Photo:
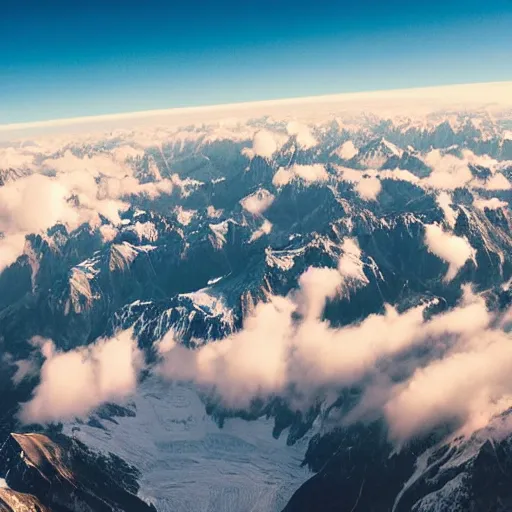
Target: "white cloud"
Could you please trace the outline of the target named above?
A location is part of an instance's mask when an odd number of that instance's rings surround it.
[[[0,231],[9,234],[28,232],[37,232],[48,228],[60,221],[76,225],[78,214],[66,201],[69,193],[66,187],[53,178],[37,174],[33,174],[10,183],[0,188]]]
[[[213,205],[209,205],[207,208],[207,215],[211,218],[218,218],[222,216],[223,212],[224,211],[220,209],[216,209]]]
[[[407,181],[407,182],[419,185],[421,181],[418,177],[411,173],[410,171],[397,168],[393,170],[380,170],[377,175],[382,179],[389,179],[401,181]]]
[[[335,297],[339,291],[343,281],[341,274],[335,269],[310,267],[299,277],[299,284],[301,293],[297,295],[296,300],[298,304],[298,309],[305,319],[317,320],[321,317],[326,299],[331,299]]]
[[[345,278],[334,269],[310,268],[299,279],[300,288],[286,297],[272,297],[268,303],[259,303],[250,317],[246,318],[243,330],[218,342],[212,343],[191,351],[175,343],[174,336],[171,344],[167,338],[163,340],[167,348],[159,370],[166,378],[192,380],[201,387],[214,389],[228,405],[244,407],[253,397],[285,392],[285,386],[293,383],[303,394],[314,393],[326,385],[344,385],[356,381],[373,368],[380,357],[398,352],[415,343],[423,323],[423,306],[400,315],[389,306],[385,315],[373,315],[357,325],[334,329],[321,319],[325,301],[336,296]],[[301,321],[294,318],[295,313],[300,315]]]
[[[485,419],[504,404],[497,386],[491,397],[499,402],[498,407],[478,407],[475,390],[483,389],[498,350],[493,350],[486,363],[486,372],[477,375],[477,386],[471,383],[473,372],[467,373],[463,364],[454,369],[448,361],[452,353],[461,352],[465,354],[462,359],[478,363],[478,357],[472,355],[475,350],[480,354],[495,336],[506,336],[503,332],[494,330],[494,317],[487,311],[484,300],[466,289],[460,304],[452,310],[425,321],[424,313],[427,303],[399,313],[388,304],[384,313],[371,315],[359,323],[339,328],[332,328],[322,317],[325,302],[338,294],[345,279],[353,277],[361,280],[360,267],[343,276],[334,269],[310,268],[299,278],[299,289],[284,297],[271,297],[268,303],[259,303],[245,322],[243,330],[224,339],[191,351],[179,344],[175,333],[171,333],[163,339],[159,346],[163,359],[158,371],[169,379],[193,381],[206,391],[213,388],[227,406],[246,407],[252,398],[280,394],[288,397],[296,407],[307,407],[325,392],[360,382],[366,377],[378,378],[381,370],[378,363],[388,361],[382,368],[393,367],[393,358],[409,356],[409,363],[420,365],[425,363],[425,358],[416,360],[411,348],[421,345],[435,362],[427,363],[427,377],[423,378],[423,370],[412,371],[410,381],[381,389],[378,400],[366,397],[359,409],[369,408],[384,411],[395,439],[407,439],[425,426],[433,425],[455,411],[484,411]],[[360,250],[352,239],[345,244],[345,256],[360,259]],[[499,381],[512,370],[507,361]],[[452,407],[457,398],[456,390],[460,390],[464,399]],[[441,375],[437,371],[436,364],[449,366]],[[420,414],[414,414],[424,403],[426,409]],[[447,395],[441,394],[444,386],[448,389]],[[472,395],[468,406],[467,394]],[[474,426],[473,418],[467,429]],[[469,382],[468,394],[465,387]]]
[[[374,170],[364,171],[342,167],[338,167],[337,170],[341,175],[342,179],[350,183],[354,184],[354,189],[364,201],[376,200],[381,190],[382,185],[378,177],[380,172]]]
[[[58,352],[50,340],[42,341],[41,348],[45,361],[41,369],[41,381],[34,392],[33,398],[22,406],[20,417],[23,422],[49,422],[87,415],[96,407],[107,401],[117,401],[125,399],[135,390],[138,372],[142,363],[142,356],[133,339],[130,331],[125,331],[110,339],[102,339],[87,347],[82,347],[66,352]]]
[[[352,140],[348,140],[343,143],[340,147],[335,150],[335,154],[341,157],[342,159],[349,160],[358,154],[359,150],[355,146]]]
[[[295,175],[291,170],[280,167],[274,175],[272,182],[276,187],[281,187],[286,185],[294,180]]]
[[[105,154],[98,154],[90,157],[86,155],[82,158],[76,156],[68,149],[63,155],[58,158],[47,158],[42,164],[44,168],[53,170],[59,173],[67,173],[72,171],[77,172],[85,172],[95,177],[102,175],[110,177],[123,177],[128,173],[127,168],[121,163],[114,160],[111,155]]]
[[[252,151],[244,151],[244,154],[250,157],[254,155],[270,159],[279,148],[285,143],[286,139],[282,134],[280,134],[266,130],[261,130],[256,132],[253,138],[252,147]]]
[[[295,135],[298,145],[304,149],[309,149],[317,145],[318,142],[311,132],[310,128],[306,125],[293,121],[292,121],[287,124],[287,131],[289,135]]]
[[[171,194],[174,182],[170,179],[160,179],[156,181],[142,184],[134,177],[132,168],[117,160],[110,154],[102,154],[80,158],[75,156],[68,150],[60,158],[48,158],[30,174],[19,176],[17,180],[10,181],[0,188],[0,232],[5,235],[0,243],[3,249],[0,264],[0,271],[15,260],[21,253],[23,247],[21,240],[27,234],[44,232],[49,228],[60,222],[70,230],[76,229],[81,224],[88,223],[95,228],[101,224],[100,215],[104,216],[114,225],[120,222],[119,211],[127,209],[128,205],[124,200],[133,195],[145,196],[150,199],[154,199],[162,194]],[[127,147],[119,148],[118,157],[135,154]]]
[[[324,165],[320,164],[304,165],[294,164],[290,169],[295,175],[307,182],[325,181],[328,179],[328,175],[325,169]]]
[[[432,224],[425,226],[425,242],[429,251],[437,256],[449,264],[449,268],[444,280],[449,281],[454,278],[461,267],[465,264],[467,260],[475,258],[475,251],[466,239],[449,233],[445,231],[437,225]]]
[[[487,180],[483,185],[481,183],[480,185],[487,190],[492,190],[496,191],[503,190],[511,190],[512,186],[508,179],[502,174],[496,173]]]
[[[451,207],[452,202],[452,198],[450,194],[444,191],[439,193],[436,197],[436,201],[440,208],[443,210],[444,216],[449,226],[452,228],[455,226],[457,216],[455,211]]]
[[[327,181],[329,177],[324,165],[320,164],[303,165],[299,164],[295,164],[288,168],[280,167],[273,177],[273,184],[278,187],[284,186],[298,177],[306,183],[309,183]]]
[[[22,241],[27,234],[44,232],[49,228],[60,222],[67,226],[71,231],[86,221],[95,227],[100,224],[99,214],[103,215],[114,223],[119,222],[119,210],[127,208],[123,202],[108,199],[102,200],[93,195],[94,184],[83,174],[71,172],[63,178],[46,176],[41,174],[33,174],[8,183],[0,189],[0,230],[5,236],[1,243],[3,251],[1,268],[13,262],[23,249]],[[78,206],[72,198],[74,194],[78,199]]]
[[[275,196],[265,189],[260,189],[241,200],[240,203],[245,210],[254,215],[261,215],[264,211],[270,207],[274,200]]]
[[[374,177],[368,177],[362,179],[356,184],[355,189],[361,198],[367,201],[372,200],[376,200],[380,192],[382,187],[381,182],[378,178]]]
[[[110,153],[115,160],[120,162],[124,162],[129,159],[143,158],[144,154],[144,149],[139,148],[135,148],[132,146],[126,145],[122,145],[124,146],[119,146],[114,148]]]
[[[497,198],[493,197],[494,198],[486,199],[478,198],[474,200],[474,205],[478,208],[482,210],[486,208],[493,210],[501,208],[506,208],[508,205],[508,203]]]
[[[34,159],[34,154],[31,153],[21,148],[6,147],[8,148],[0,148],[0,169],[11,169],[27,168],[29,169],[33,167]]]
[[[15,262],[17,259],[23,252],[25,245],[25,235],[21,234],[16,234],[12,235],[7,235],[2,238],[0,236],[0,273],[6,268]]]
[[[390,426],[391,437],[397,439],[407,439],[421,433],[425,433],[443,421],[455,420],[462,424],[462,433],[469,434],[475,430],[485,427],[493,416],[512,406],[512,384],[510,380],[512,369],[512,338],[503,332],[488,329],[474,332],[470,339],[460,343],[448,356],[432,362],[424,368],[417,369],[407,382],[394,388],[391,398],[385,407],[385,414]]]
[[[470,169],[469,169],[467,161],[450,154],[443,155],[441,151],[436,149],[426,154],[425,161],[432,169],[430,176],[421,181],[431,187],[443,190],[453,190],[459,187],[462,187],[470,182],[474,178]]]

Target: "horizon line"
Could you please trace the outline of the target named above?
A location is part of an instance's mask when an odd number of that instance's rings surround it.
[[[220,111],[229,109],[242,110],[248,108],[294,104],[304,102],[344,101],[367,99],[391,99],[399,97],[406,99],[414,99],[418,93],[438,92],[446,92],[451,89],[461,88],[476,89],[480,87],[510,87],[511,91],[506,91],[512,94],[512,81],[462,83],[394,89],[383,89],[309,96],[252,101],[167,108],[94,115],[12,123],[0,124],[0,132],[13,131],[28,129],[48,128],[97,122],[147,118],[169,115]],[[487,103],[495,103],[497,98],[490,98]],[[442,96],[435,99],[443,99]]]

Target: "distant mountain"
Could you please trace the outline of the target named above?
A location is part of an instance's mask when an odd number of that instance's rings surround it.
[[[3,211],[0,203],[0,245],[15,234],[26,237],[23,250],[0,274],[0,511],[512,511],[512,495],[508,485],[512,470],[510,411],[502,409],[487,425],[455,438],[451,423],[437,426],[397,447],[380,416],[349,424],[344,418],[362,402],[365,381],[348,386],[336,385],[305,405],[275,394],[255,396],[248,407],[227,406],[214,391],[193,390],[191,384],[166,387],[152,374],[159,355],[157,345],[168,333],[189,351],[214,344],[244,330],[256,308],[276,296],[294,298],[302,276],[311,267],[338,269],[347,276],[319,318],[332,327],[355,326],[392,305],[398,314],[426,303],[425,316],[449,312],[462,301],[469,285],[490,311],[506,324],[512,303],[512,145],[505,117],[492,118],[486,112],[435,113],[425,119],[386,119],[362,114],[358,119],[329,119],[292,128],[284,121],[264,117],[226,128],[218,125],[183,127],[146,133],[131,132],[66,143],[45,153],[42,146],[30,146],[35,163],[0,170],[0,189],[18,191],[32,173],[41,173],[65,187],[63,217],[47,229],[31,229],[37,223],[13,209]],[[83,418],[65,418],[61,424],[22,425],[18,415],[19,404],[29,400],[40,381],[44,358],[34,336],[53,340],[57,352],[91,345],[96,340],[131,328],[147,363],[140,375],[140,388],[129,405],[107,402]],[[407,368],[395,379],[404,383],[414,368]],[[114,214],[100,201],[114,201]],[[21,216],[18,223],[11,222],[15,211]]]

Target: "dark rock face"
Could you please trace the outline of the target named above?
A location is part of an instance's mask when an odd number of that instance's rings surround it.
[[[94,454],[78,441],[59,434],[48,435],[38,434],[11,434],[0,453],[1,472],[7,475],[6,481],[10,488],[24,495],[18,495],[22,503],[36,511],[52,510],[64,512],[89,511],[103,511],[107,512],[119,510],[150,511],[155,509],[136,496],[138,489],[137,479],[138,471],[134,468],[129,466],[113,454],[104,455]],[[23,496],[37,496],[37,501],[29,497]]]
[[[446,444],[438,438],[442,433],[415,441],[395,452],[386,440],[386,434],[381,424],[377,423],[367,426],[358,425],[334,432],[311,441],[304,463],[317,473],[296,492],[284,510],[290,512],[317,510],[321,512],[362,510],[403,512],[458,511],[473,511],[478,512],[487,510],[508,511],[512,509],[512,489],[509,484],[512,476],[512,456],[510,439],[495,440],[488,430],[479,431],[468,439],[460,438]],[[509,410],[496,420],[497,424],[509,417]]]

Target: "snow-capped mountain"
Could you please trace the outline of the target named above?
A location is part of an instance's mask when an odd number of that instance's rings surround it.
[[[74,141],[46,151],[42,143],[24,148],[20,167],[0,170],[0,197],[32,198],[31,179],[37,187],[51,185],[52,201],[32,204],[0,206],[0,248],[9,258],[0,269],[0,380],[0,510],[119,510],[276,512],[368,510],[379,511],[510,510],[512,494],[507,483],[512,465],[509,392],[500,380],[488,400],[501,405],[486,424],[461,432],[458,417],[440,417],[429,428],[397,442],[377,402],[390,398],[367,395],[375,375],[367,371],[348,381],[333,379],[315,386],[312,401],[296,380],[266,392],[262,383],[244,406],[225,401],[220,380],[206,385],[189,377],[166,382],[159,369],[163,343],[170,340],[187,354],[222,353],[216,364],[222,366],[227,348],[249,331],[265,342],[254,319],[260,308],[281,299],[292,306],[289,330],[313,341],[384,317],[389,320],[365,331],[362,342],[417,308],[429,334],[428,344],[386,353],[406,327],[395,330],[372,366],[388,379],[384,385],[397,394],[415,375],[449,354],[457,334],[427,323],[478,300],[488,312],[491,335],[510,336],[512,260],[512,144],[509,118],[468,111],[464,113],[437,112],[426,119],[337,118],[301,125],[264,117],[228,128],[216,125],[127,133]],[[114,396],[94,404],[86,412],[46,421],[23,422],[19,412],[45,380],[52,357],[83,349],[128,330],[134,335],[140,356],[137,388],[118,405]],[[332,271],[327,281],[341,279],[313,319],[306,315],[317,285],[307,288],[310,267]],[[327,331],[300,331],[307,320]],[[317,375],[301,367],[311,386]],[[46,354],[42,340],[52,340],[52,353]],[[370,413],[350,420],[365,406]],[[474,350],[468,337],[464,351]]]

